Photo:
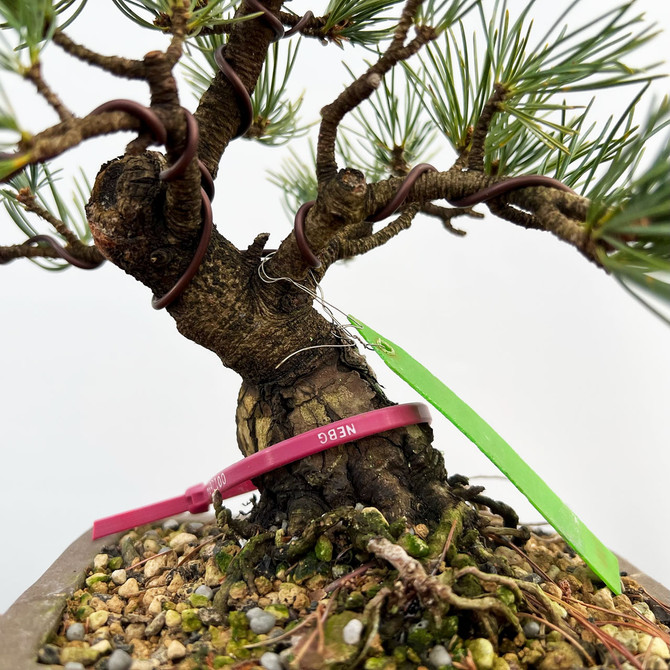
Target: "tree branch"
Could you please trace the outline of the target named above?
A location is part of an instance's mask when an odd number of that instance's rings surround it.
[[[409,229],[415,217],[419,210],[419,204],[412,204],[396,219],[378,231],[362,239],[352,240],[345,239],[340,244],[340,253],[339,258],[348,258],[364,254],[384,244],[404,230]]]
[[[58,96],[46,83],[42,76],[40,63],[37,61],[26,71],[23,76],[34,84],[38,92],[57,113],[61,121],[65,121],[69,119],[73,118],[74,114],[65,106]]]
[[[483,214],[476,212],[470,208],[447,208],[431,203],[425,203],[421,208],[421,212],[428,215],[439,219],[447,231],[457,236],[466,236],[466,231],[457,228],[452,225],[451,219],[460,216],[468,216],[472,218],[484,218]]]
[[[486,139],[490,129],[490,125],[495,115],[499,110],[500,106],[508,92],[502,84],[496,83],[494,87],[494,92],[485,105],[473,131],[471,143],[471,148],[469,152],[467,165],[469,169],[483,171],[484,169],[485,145]]]
[[[47,210],[38,204],[34,195],[28,188],[22,188],[17,195],[17,201],[23,205],[26,211],[30,212],[35,214],[47,222],[71,245],[81,244],[81,242],[75,233],[61,220],[54,216]]]
[[[515,224],[550,232],[576,248],[590,260],[600,265],[597,255],[597,246],[583,225],[588,207],[588,200],[576,194],[544,186],[526,186],[504,193],[489,201],[486,205],[498,216]],[[493,177],[477,171],[450,170],[446,172],[426,172],[418,179],[407,195],[406,204],[416,202],[422,205],[440,199],[456,202],[494,185],[503,183],[508,180],[503,177]],[[369,186],[366,216],[370,216],[390,201],[402,183],[402,179],[395,177]]]
[[[396,28],[393,39],[388,49],[380,59],[341,93],[334,101],[322,109],[321,114],[322,118],[317,145],[317,179],[319,184],[333,178],[337,172],[337,163],[335,159],[335,151],[338,127],[344,116],[368,98],[380,84],[382,77],[396,65],[419,51],[422,46],[434,39],[437,35],[434,29],[428,26],[417,27],[417,35],[409,44],[403,46],[408,31],[421,0],[408,0],[405,6],[400,20]]]
[[[234,88],[222,73],[218,72],[207,90],[201,98],[195,116],[201,129],[198,154],[212,175],[216,177],[220,160],[229,142],[236,134],[241,121],[240,105]],[[263,66],[268,48],[275,33],[262,18],[236,23],[233,27],[224,52],[225,59],[231,65],[249,93],[253,91]],[[270,11],[278,12],[282,0],[269,0],[265,4]],[[243,2],[237,15],[251,13]]]
[[[76,43],[72,40],[62,31],[55,31],[53,38],[53,42],[59,46],[66,52],[72,56],[88,64],[99,68],[114,75],[130,79],[146,79],[146,67],[143,61],[135,60],[113,56],[104,56],[85,47]]]

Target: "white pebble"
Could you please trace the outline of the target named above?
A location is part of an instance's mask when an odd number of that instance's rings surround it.
[[[428,660],[435,668],[439,668],[443,666],[447,666],[452,664],[452,657],[443,645],[435,645],[431,650],[429,654]]]
[[[123,597],[126,598],[130,597],[139,593],[139,584],[135,578],[129,578],[124,584],[120,586],[118,590],[118,594]]]
[[[281,659],[279,655],[275,653],[271,652],[266,652],[260,657],[260,662],[263,668],[267,670],[283,670],[283,664]]]
[[[117,569],[112,572],[110,576],[112,580],[115,584],[120,585],[124,584],[127,580],[127,574],[125,569]]]
[[[195,591],[195,594],[206,597],[208,600],[212,600],[214,594],[212,589],[208,586],[203,584],[198,587]]]
[[[363,628],[363,624],[360,620],[355,618],[348,622],[343,629],[343,639],[346,644],[355,645],[359,643]]]
[[[540,626],[539,622],[532,620],[527,620],[523,625],[523,632],[527,638],[537,638],[540,633]]]
[[[264,634],[269,633],[275,625],[276,621],[276,617],[270,612],[260,611],[262,612],[250,618],[249,619],[249,628],[256,634]]]
[[[64,669],[65,670],[85,670],[85,666],[80,662],[79,662],[70,661],[65,664]]]
[[[126,651],[119,649],[117,649],[112,652],[107,661],[107,666],[108,670],[129,670],[132,664],[132,659]]]
[[[94,571],[96,572],[103,571],[107,566],[109,562],[109,554],[97,554],[94,558],[93,563]]]
[[[191,533],[181,532],[176,535],[171,539],[169,543],[170,547],[179,553],[183,552],[186,546],[193,544],[193,545],[197,544],[197,537]]]
[[[249,621],[256,617],[264,612],[263,608],[258,607],[254,607],[252,608],[246,612],[246,616]]]
[[[172,640],[169,645],[167,649],[167,655],[169,660],[179,660],[183,659],[186,655],[186,648],[182,643],[177,640]]]
[[[79,641],[84,640],[85,636],[85,626],[81,623],[74,623],[67,627],[66,633],[66,637],[68,641]]]

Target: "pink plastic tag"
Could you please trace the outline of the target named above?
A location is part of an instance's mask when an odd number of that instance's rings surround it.
[[[188,488],[183,495],[95,521],[93,525],[93,540],[98,538],[188,511],[195,514],[207,511],[210,505],[213,492],[218,489],[224,499],[252,491],[257,488],[251,480],[261,475],[298,460],[333,447],[389,430],[413,424],[432,422],[428,406],[422,403],[408,403],[379,409],[337,421],[328,425],[311,430],[257,452],[220,471],[205,484],[198,484]]]

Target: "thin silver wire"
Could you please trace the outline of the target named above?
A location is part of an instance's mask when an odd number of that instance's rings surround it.
[[[325,299],[323,290],[310,269],[309,277],[315,288],[313,289],[288,277],[273,277],[268,274],[264,264],[275,254],[268,254],[261,262],[258,268],[259,278],[265,283],[275,283],[281,281],[286,281],[305,293],[318,303],[330,321],[336,337],[347,342],[343,344],[333,344],[315,345],[304,347],[288,355],[274,367],[277,369],[293,356],[306,350],[321,348],[348,348],[355,347],[357,342],[366,349],[375,349],[374,345],[370,345],[355,334],[349,333],[347,329],[352,328],[357,329],[356,325],[351,323],[343,324],[335,317],[334,310],[347,318],[347,313]]]

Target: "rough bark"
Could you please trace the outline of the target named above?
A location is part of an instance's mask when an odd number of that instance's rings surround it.
[[[381,391],[364,359],[352,349],[308,348],[317,345],[342,344],[333,327],[311,304],[311,298],[290,282],[265,283],[258,273],[265,236],[261,236],[245,251],[240,251],[215,230],[201,267],[183,295],[168,308],[182,334],[216,353],[224,365],[241,374],[243,381],[237,413],[239,447],[245,455],[295,435],[340,419],[391,404]],[[452,499],[448,489],[442,455],[431,446],[432,434],[428,426],[414,426],[365,439],[309,458],[264,476],[258,483],[263,495],[254,516],[264,524],[287,518],[293,530],[332,507],[361,503],[378,507],[390,520],[405,517],[412,521],[438,520]],[[188,243],[173,237],[164,216],[166,187],[157,179],[165,160],[158,154],[148,152],[140,156],[128,156],[106,164],[98,176],[88,208],[89,221],[96,244],[106,257],[160,294],[168,290],[188,264],[198,239]],[[338,222],[342,204],[335,199],[333,221]],[[281,363],[288,355],[304,350]]]

